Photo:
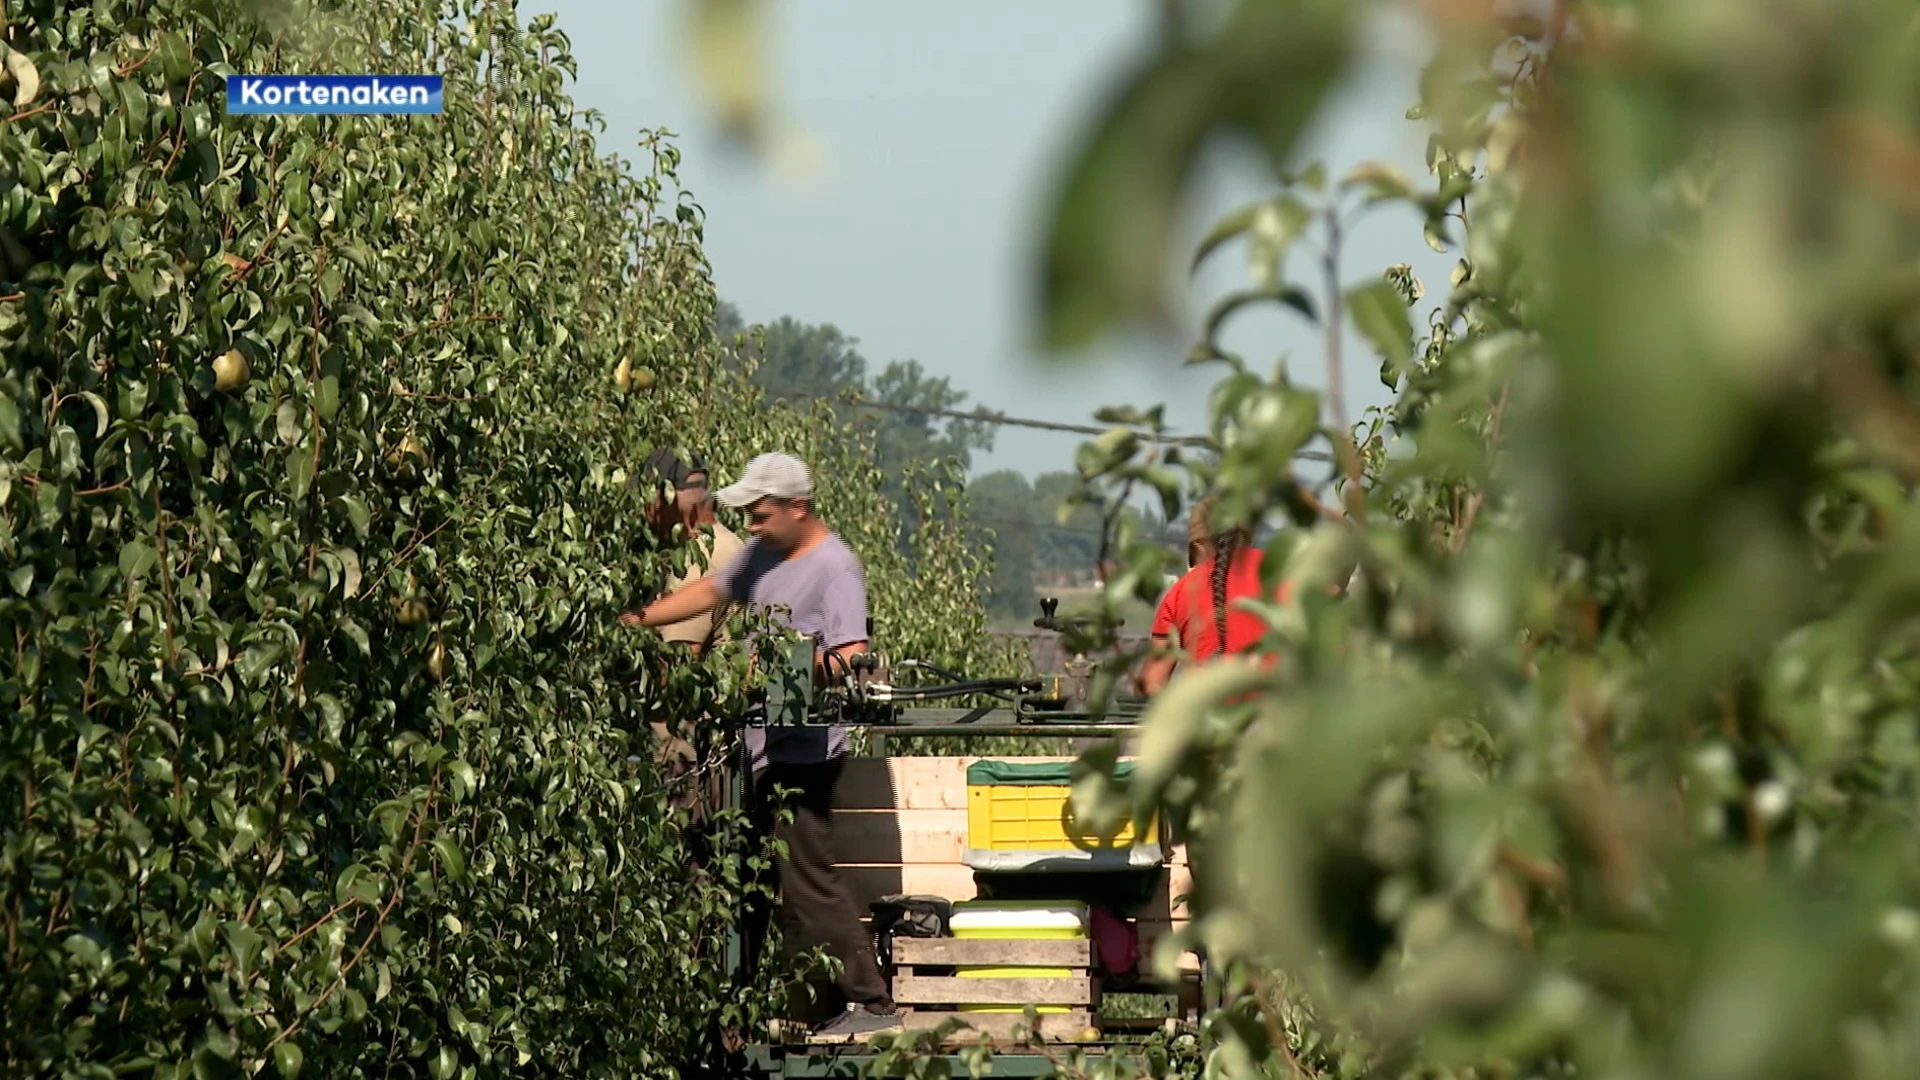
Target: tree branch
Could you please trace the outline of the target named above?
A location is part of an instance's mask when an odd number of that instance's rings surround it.
[[[504,316],[496,314],[483,314],[465,317],[464,319],[452,318],[437,320],[426,325],[404,333],[394,340],[396,344],[402,343],[419,333],[441,329],[459,322],[501,322]]]
[[[1348,519],[1358,521],[1364,518],[1364,504],[1361,497],[1362,469],[1358,449],[1354,442],[1346,405],[1342,345],[1344,303],[1340,285],[1339,252],[1342,241],[1341,223],[1336,208],[1329,206],[1326,216],[1329,238],[1323,257],[1323,267],[1329,302],[1326,333],[1327,337],[1328,399],[1332,422],[1337,431],[1333,441],[1335,453],[1345,472],[1348,484],[1343,496]]]
[[[363,579],[363,587],[355,598],[367,595],[378,578],[402,563],[420,546],[451,524],[453,519],[449,518],[426,533],[411,540],[407,547],[386,566],[380,568],[379,574],[366,574]]]
[[[263,1049],[262,1054],[270,1054],[275,1047],[297,1032],[304,1024],[340,987],[361,961],[387,919],[405,896],[405,876],[419,848],[426,819],[437,793],[439,770],[436,766],[425,798],[415,815],[415,827],[409,847],[395,875],[392,891],[354,955],[341,969],[332,982],[301,1014],[295,1021],[275,1035]]]
[[[41,106],[21,112],[2,117],[0,117],[0,123],[10,122],[25,119],[32,116],[49,111],[57,105],[57,100],[50,100]]]

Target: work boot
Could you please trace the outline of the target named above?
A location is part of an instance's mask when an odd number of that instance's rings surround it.
[[[845,1012],[815,1029],[815,1035],[863,1035],[892,1029],[900,1026],[901,1021],[896,1009],[889,1003],[850,1005]]]

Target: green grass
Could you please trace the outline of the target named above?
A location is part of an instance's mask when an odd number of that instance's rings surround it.
[[[1135,1019],[1160,1018],[1177,1015],[1179,1007],[1177,997],[1173,995],[1152,993],[1107,993],[1102,995],[1098,1013],[1104,1019]]]

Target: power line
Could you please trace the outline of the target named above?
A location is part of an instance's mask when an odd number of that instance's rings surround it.
[[[1003,525],[1013,528],[1029,528],[1061,533],[1099,537],[1104,535],[1104,529],[1088,526],[1079,526],[1042,521],[1034,521],[977,515],[970,510],[966,519],[969,524]],[[1167,538],[1173,538],[1174,528],[1172,523],[1163,523]],[[1153,534],[1151,529],[1142,529],[1150,538]]]
[[[852,403],[861,407],[913,414],[938,416],[999,426],[1015,426],[1059,432],[1100,436],[1110,429],[1091,426],[1013,417],[994,410],[978,411],[970,413],[938,408],[856,399]],[[1135,434],[1144,441],[1154,441],[1186,446],[1211,447],[1211,440],[1204,437],[1155,434],[1151,432],[1136,430]],[[984,405],[976,408],[984,410]]]
[[[1015,426],[1056,432],[1100,436],[1112,429],[1093,426],[1014,417],[995,410],[970,413],[947,409],[856,399],[850,402],[859,407],[910,414],[937,416],[998,426]],[[1213,441],[1208,437],[1161,434],[1134,429],[1134,434],[1144,441],[1205,448],[1213,447]],[[1304,460],[1327,462],[1332,460],[1331,455],[1321,451],[1300,450],[1295,456]]]

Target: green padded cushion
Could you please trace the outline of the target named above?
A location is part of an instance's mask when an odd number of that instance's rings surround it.
[[[969,786],[1070,786],[1072,762],[1015,762],[992,760],[981,760],[968,765],[966,781]],[[1125,780],[1133,770],[1133,761],[1122,761],[1117,764],[1114,775]]]

